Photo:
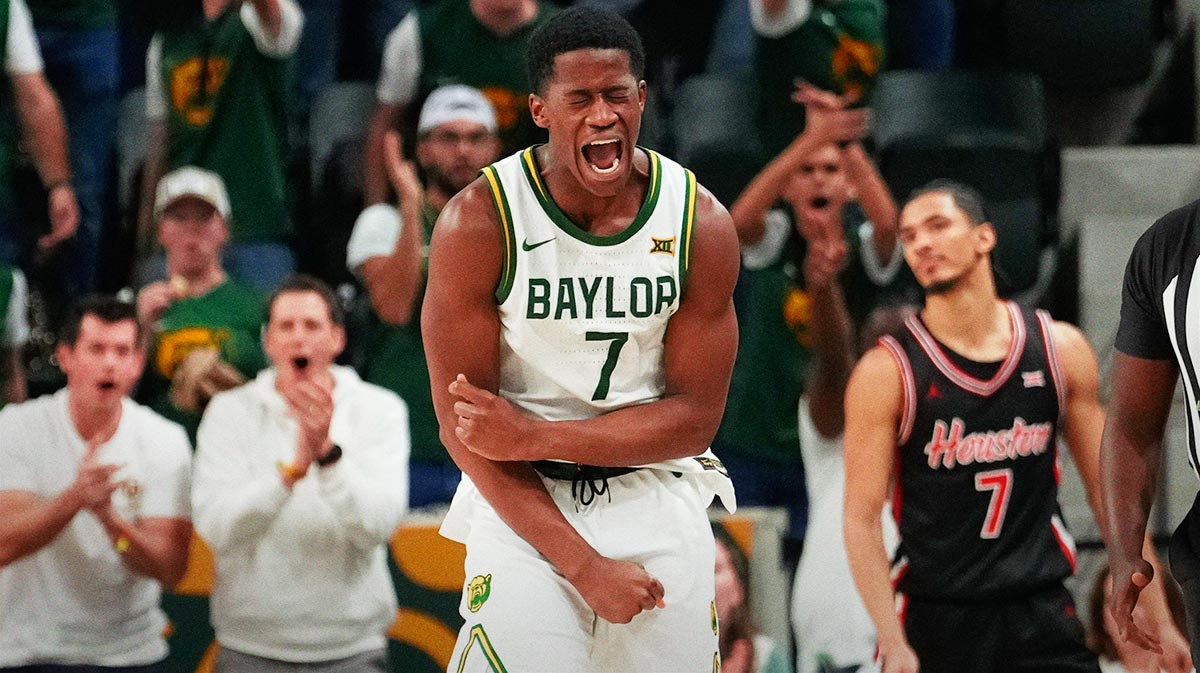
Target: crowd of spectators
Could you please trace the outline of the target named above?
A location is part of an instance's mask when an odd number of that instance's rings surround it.
[[[152,581],[172,585],[191,517],[215,551],[220,578],[212,609],[218,639],[228,648],[223,670],[267,670],[305,640],[313,663],[356,657],[364,668],[380,665],[383,630],[394,611],[382,549],[406,508],[448,504],[460,475],[439,441],[419,325],[430,236],[440,210],[490,162],[545,138],[530,118],[523,48],[530,33],[571,0],[171,0],[0,0],[0,39],[14,115],[0,117],[0,380],[3,403],[19,403],[64,384],[55,372],[27,373],[30,294],[64,307],[96,291],[125,290],[133,305],[85,300],[78,311],[37,313],[65,375],[65,390],[0,415],[5,437],[53,435],[35,466],[8,449],[0,452],[0,512],[24,516],[19,534],[0,530],[0,666],[23,664],[27,627],[54,621],[42,608],[7,609],[23,596],[55,591],[24,576],[75,582],[80,572],[96,572],[126,591],[120,607],[84,605],[91,593],[71,597],[90,615],[100,608],[138,623],[129,652],[100,663],[134,667],[160,658]],[[840,526],[826,526],[806,543],[811,511],[837,512],[839,496],[803,488],[818,463],[823,486],[836,483],[843,391],[862,334],[919,295],[896,242],[897,204],[871,158],[871,89],[887,67],[950,68],[971,53],[973,31],[951,2],[930,0],[710,0],[678,16],[669,0],[579,0],[624,12],[646,38],[655,114],[669,114],[677,85],[700,72],[753,73],[757,92],[751,120],[764,153],[761,169],[729,204],[744,257],[735,301],[742,335],[727,408],[714,448],[728,465],[742,504],[782,507],[790,514],[784,557],[793,570],[805,549],[840,548]],[[312,103],[328,85],[343,79],[374,80],[374,102],[345,179],[330,194],[315,188],[305,171]],[[118,186],[116,176],[118,99],[144,81],[145,148],[138,185]],[[869,630],[853,648],[824,647],[806,628],[797,603],[797,670],[856,665],[869,659]],[[144,477],[115,478],[110,463],[136,449],[138,433],[154,431],[171,438],[171,464],[126,464]],[[278,567],[329,594],[311,605],[289,605]],[[313,219],[317,201],[339,199],[350,212],[348,237]],[[834,576],[849,582],[842,557],[797,577],[796,596]],[[740,552],[723,539],[723,555],[741,602],[748,581]],[[769,656],[749,631],[746,643],[721,642],[729,661]],[[186,429],[179,433],[142,408],[127,420],[116,411],[126,393]],[[338,561],[298,563],[284,551],[311,542]],[[190,508],[181,455],[189,442],[197,448]],[[857,597],[847,583],[845,630],[863,624]],[[321,250],[346,264],[334,273],[305,257],[304,250]],[[4,489],[32,489],[56,500],[11,502]],[[269,538],[275,518],[291,520],[298,540]],[[8,569],[5,564],[33,553],[46,568]],[[747,612],[741,604],[718,607],[730,620]],[[128,348],[144,335],[146,354]]]

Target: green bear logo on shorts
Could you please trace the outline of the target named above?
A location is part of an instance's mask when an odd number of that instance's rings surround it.
[[[492,574],[475,576],[467,585],[468,603],[468,608],[471,613],[475,613],[479,611],[490,595],[490,589]]]

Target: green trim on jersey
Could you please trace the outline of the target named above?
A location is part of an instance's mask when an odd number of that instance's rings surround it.
[[[654,210],[661,192],[662,171],[659,157],[653,151],[643,148],[650,160],[650,185],[643,203],[631,224],[621,232],[608,236],[599,236],[586,231],[574,223],[556,204],[541,180],[533,146],[522,151],[522,167],[546,215],[563,231],[577,240],[588,244],[600,246],[610,246],[620,244],[634,236],[647,222]]]
[[[515,233],[510,206],[497,172],[493,166],[486,166],[482,172],[490,185],[494,203],[505,239],[504,259],[501,278],[495,293],[498,303],[503,303],[511,291],[516,271],[516,246]]]
[[[468,656],[475,642],[478,642],[485,657],[493,673],[508,673],[501,661],[481,624],[477,624],[471,628],[468,642],[461,654],[457,670],[458,673],[463,673]]]
[[[688,274],[690,270],[692,233],[695,217],[697,184],[696,177],[691,170],[685,169],[686,180],[683,222],[680,231],[679,256],[679,281],[681,294],[686,286]]]

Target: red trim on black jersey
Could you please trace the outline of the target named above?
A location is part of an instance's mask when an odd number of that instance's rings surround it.
[[[890,578],[892,587],[895,593],[895,607],[901,626],[905,624],[909,600],[907,595],[900,591],[896,590],[902,580],[907,573],[910,567],[907,557],[901,557],[895,564],[892,569]]]
[[[1057,352],[1057,346],[1053,334],[1053,319],[1046,311],[1038,309],[1036,315],[1040,324],[1043,340],[1059,405],[1059,411],[1060,419],[1066,411],[1067,399],[1067,389],[1066,380],[1062,371]]]
[[[891,507],[894,520],[898,527],[901,519],[903,499],[903,490],[901,484],[901,459],[899,446],[897,446],[896,453],[894,457],[894,465],[892,479]]]
[[[916,401],[915,376],[911,365],[900,343],[893,337],[888,334],[879,339],[878,343],[886,348],[896,363],[902,380],[902,414],[897,434],[897,446],[902,445],[907,442],[914,424],[916,413]]]
[[[1003,385],[1017,368],[1025,347],[1026,333],[1024,321],[1016,304],[1012,302],[1006,302],[1012,328],[1012,338],[1009,351],[997,373],[989,381],[982,381],[961,370],[947,357],[938,343],[916,315],[910,316],[906,321],[907,326],[931,361],[949,380],[968,392],[985,397],[991,395]]]
[[[1075,544],[1073,538],[1057,514],[1051,517],[1051,529],[1056,540],[1059,546],[1067,560],[1073,573],[1075,572],[1077,563],[1077,556]]]

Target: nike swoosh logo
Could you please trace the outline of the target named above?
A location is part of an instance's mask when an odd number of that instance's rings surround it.
[[[536,248],[556,240],[556,236],[551,238],[537,243],[530,244],[527,239],[522,242],[522,249],[527,252],[532,250]]]

